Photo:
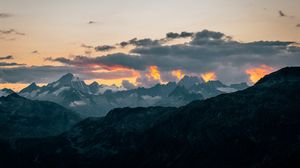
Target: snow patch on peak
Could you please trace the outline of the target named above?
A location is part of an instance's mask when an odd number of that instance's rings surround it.
[[[162,99],[161,98],[161,96],[154,96],[145,95],[141,96],[144,100],[155,101]]]
[[[101,85],[99,89],[98,90],[98,94],[103,94],[107,91],[109,90],[113,92],[123,91],[126,90],[125,88],[116,86],[116,85],[109,86],[107,85]]]
[[[55,82],[52,87],[55,88],[58,86],[59,86],[60,82]]]
[[[219,87],[216,89],[222,92],[229,93],[236,92],[237,90],[233,88],[227,87]]]
[[[57,96],[62,92],[66,90],[69,90],[71,88],[69,87],[62,87],[58,89],[51,94],[53,94]]]
[[[70,103],[70,107],[84,106],[88,104],[87,103],[83,101],[75,101]]]

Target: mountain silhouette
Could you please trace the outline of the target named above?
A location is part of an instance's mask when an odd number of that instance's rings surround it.
[[[105,117],[95,118],[88,118],[77,124],[71,130],[52,138],[24,140],[19,140],[14,144],[14,148],[3,147],[2,155],[6,157],[5,161],[16,160],[12,164],[19,165],[21,162],[23,166],[62,167],[139,167],[147,168],[152,167],[170,167],[174,168],[197,167],[300,167],[300,154],[299,133],[300,123],[300,78],[300,68],[295,67],[291,68],[284,68],[265,77],[253,86],[245,90],[227,94],[223,94],[212,98],[200,101],[195,101],[185,106],[178,108],[157,107],[141,108],[125,108],[112,110]],[[0,143],[5,147],[6,141]],[[36,148],[37,143],[41,148]]]

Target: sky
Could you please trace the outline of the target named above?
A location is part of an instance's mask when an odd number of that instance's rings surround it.
[[[207,80],[220,80],[227,83],[247,82],[252,85],[262,76],[285,66],[297,66],[300,62],[300,17],[300,0],[212,0],[208,1],[196,0],[90,0],[0,0],[0,88],[8,87],[18,90],[32,82],[36,82],[42,84],[50,82],[69,72],[73,73],[84,79],[88,83],[95,81],[105,84],[111,84],[124,85],[129,83],[138,86],[150,87],[157,83],[165,83],[169,81],[177,81],[184,75],[194,75],[203,77]]]

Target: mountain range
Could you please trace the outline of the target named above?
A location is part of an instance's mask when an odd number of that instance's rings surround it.
[[[126,107],[145,107],[154,106],[177,107],[185,105],[195,100],[200,100],[216,96],[217,95],[225,93],[233,92],[247,88],[248,84],[244,83],[227,86],[219,81],[213,81],[205,82],[202,78],[191,76],[184,76],[178,83],[172,82],[164,84],[158,84],[150,88],[139,87],[139,88],[128,90],[122,87],[101,85],[96,82],[94,82],[89,85],[72,74],[68,73],[60,78],[60,79],[45,86],[40,87],[33,83],[19,92],[21,96],[34,100],[43,100],[55,102],[67,108],[77,112],[83,117],[96,116],[104,116],[109,111],[115,108]]]
[[[158,107],[118,108],[111,111],[104,117],[92,117],[85,119],[74,126],[69,130],[60,135],[52,137],[18,139],[13,141],[0,140],[0,163],[14,167],[95,167],[113,168],[122,167],[147,168],[158,167],[162,168],[209,167],[215,168],[224,167],[248,167],[264,168],[295,167],[300,166],[300,79],[300,67],[287,67],[264,77],[253,86],[241,91],[221,95],[203,100],[197,100],[181,107]],[[174,96],[185,94],[177,85]],[[220,82],[211,82],[211,85],[220,85]]]
[[[4,97],[9,95],[13,93],[14,93],[14,91],[10,89],[4,88],[5,89],[1,89],[0,92],[0,97]]]

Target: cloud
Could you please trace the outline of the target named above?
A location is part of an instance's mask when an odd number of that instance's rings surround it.
[[[4,67],[13,66],[22,66],[26,64],[13,63],[15,62],[12,63],[2,62],[1,62],[0,63],[0,67]]]
[[[181,32],[180,34],[178,33],[170,32],[166,34],[166,38],[168,39],[172,39],[183,38],[191,37],[195,34],[194,33],[190,32]]]
[[[281,10],[279,10],[278,13],[280,17],[286,17],[287,15]]]
[[[107,45],[103,45],[101,46],[96,46],[95,49],[97,51],[106,52],[104,51],[109,51],[117,48],[114,46]]]
[[[122,82],[122,86],[126,89],[129,90],[137,88],[138,87],[134,85],[134,84],[127,80],[123,80]]]
[[[34,54],[38,54],[39,53],[38,50],[35,50],[30,53]]]
[[[119,44],[121,47],[125,47],[129,45],[132,45],[138,47],[152,46],[156,46],[161,44],[161,40],[153,40],[149,38],[139,39],[135,38],[133,39],[132,39],[128,41],[124,41]]]
[[[300,23],[295,26],[299,28],[300,28]]]
[[[8,18],[14,16],[12,14],[8,13],[0,13],[0,19],[3,18]]]
[[[3,83],[27,83],[36,82],[40,83],[49,82],[58,78],[62,75],[69,72],[73,72],[72,68],[67,67],[55,66],[35,66],[29,67],[21,66],[23,67],[5,68],[0,68],[0,81]]]
[[[0,83],[29,83],[33,82],[42,83],[47,83],[55,81],[63,75],[67,73],[72,73],[84,80],[103,79],[111,79],[109,80],[124,78],[134,77],[138,75],[135,71],[131,70],[125,70],[105,71],[101,71],[101,69],[94,68],[90,67],[82,67],[60,66],[22,66],[7,68],[1,68],[1,62],[0,65]]]
[[[279,17],[287,17],[291,19],[295,19],[295,16],[289,15],[288,15],[284,12],[281,10],[278,11]]]
[[[157,39],[146,38],[140,39],[134,38],[128,41],[126,41],[120,42],[120,43],[113,46],[114,45],[107,45],[101,46],[99,47],[104,48],[103,50],[106,51],[105,49],[108,48],[109,50],[114,49],[118,47],[125,47],[131,45],[135,47],[141,47],[154,46],[158,46],[164,44],[169,41],[174,39],[191,37],[195,34],[191,32],[187,32],[183,31],[185,32],[177,33],[171,32],[167,33],[165,38]]]
[[[258,67],[254,67],[250,68],[245,71],[249,76],[249,80],[253,83],[255,83],[260,79],[266,75],[274,71],[274,68],[263,64]]]
[[[93,46],[84,44],[81,44],[82,49],[83,48],[90,49],[95,48]]]
[[[11,55],[7,55],[9,56],[0,56],[0,60],[10,60],[15,58]]]
[[[166,38],[174,39],[179,37],[180,35],[178,33],[170,32],[166,34]]]
[[[0,34],[9,35],[9,34],[13,34],[23,36],[27,34],[19,32],[14,29],[10,29],[8,30],[0,30]]]
[[[89,21],[88,24],[96,24],[98,22],[94,21]]]
[[[96,65],[101,67],[105,69],[111,70],[113,69],[120,68],[142,70],[146,69],[146,66],[144,62],[142,62],[143,60],[138,59],[141,57],[134,55],[130,55],[122,53],[114,53],[116,54],[111,54],[104,56],[97,57],[77,56],[73,57],[72,59],[63,57],[53,58],[49,57],[44,60],[55,62],[59,62],[67,65],[78,66],[94,66]]]
[[[262,64],[273,67],[280,67],[296,65],[300,65],[300,47],[294,46],[295,42],[289,41],[266,41],[242,42],[234,40],[233,38],[221,32],[205,30],[192,34],[191,41],[183,44],[165,45],[161,45],[157,39],[153,46],[153,40],[149,39],[136,42],[140,40],[135,39],[130,42],[137,44],[135,48],[131,50],[128,54],[124,53],[118,53],[103,55],[97,57],[79,56],[71,58],[48,58],[48,60],[62,63],[67,65],[87,67],[95,65],[108,70],[113,70],[117,68],[131,69],[141,72],[141,76],[138,82],[144,84],[151,85],[153,81],[158,82],[153,80],[148,81],[148,78],[143,77],[150,66],[156,66],[162,74],[176,70],[181,70],[188,74],[193,73],[200,74],[210,72],[215,72],[219,79],[229,83],[247,81],[249,76],[244,71],[252,66],[258,66]],[[178,35],[172,35],[174,38]]]

